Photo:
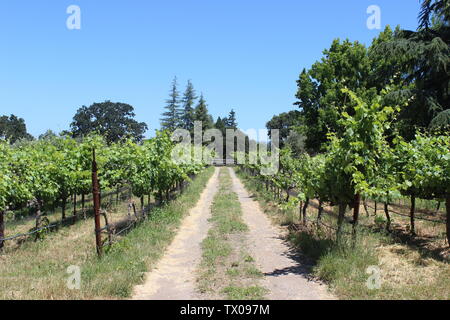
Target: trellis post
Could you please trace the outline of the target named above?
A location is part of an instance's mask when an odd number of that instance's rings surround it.
[[[93,202],[95,218],[95,226],[96,244],[96,248],[99,258],[102,254],[102,241],[101,237],[100,216],[100,194],[97,167],[95,152],[95,149],[93,149],[92,172],[92,182],[93,198]]]

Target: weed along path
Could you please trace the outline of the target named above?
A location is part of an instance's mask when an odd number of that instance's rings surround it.
[[[248,235],[249,251],[255,259],[260,271],[263,273],[264,277],[261,283],[268,291],[266,298],[273,300],[310,300],[333,299],[333,296],[327,292],[327,286],[308,279],[307,267],[301,263],[301,259],[283,239],[283,234],[281,230],[272,225],[271,221],[261,210],[257,202],[251,198],[241,182],[237,177],[233,169],[229,168],[229,172],[232,178],[233,190],[238,196],[242,209],[244,222],[249,228]]]
[[[196,284],[195,271],[198,263],[201,259],[201,243],[206,236],[209,228],[210,207],[213,199],[218,190],[218,176],[219,170],[216,168],[215,172],[202,193],[200,199],[195,207],[191,209],[190,213],[183,221],[176,236],[163,257],[154,269],[146,274],[146,279],[144,284],[135,287],[132,299],[139,300],[192,300],[199,299],[196,289]]]

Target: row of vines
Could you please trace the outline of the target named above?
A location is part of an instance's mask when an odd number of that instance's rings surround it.
[[[343,133],[330,135],[326,153],[313,156],[306,154],[294,156],[290,149],[280,149],[280,161],[278,174],[271,176],[260,175],[262,164],[245,164],[244,169],[266,185],[266,189],[274,191],[280,197],[284,193],[283,203],[304,203],[303,214],[304,219],[309,199],[317,199],[319,203],[318,220],[320,221],[325,204],[339,207],[336,236],[340,239],[347,206],[353,207],[353,235],[356,237],[361,202],[368,198],[386,205],[404,196],[411,198],[411,232],[414,233],[414,225],[415,199],[423,199],[445,201],[447,213],[447,239],[450,240],[450,138],[447,132],[431,134],[417,133],[414,140],[407,142],[393,132],[391,124],[399,110],[395,107],[383,106],[380,97],[376,97],[369,103],[364,102],[352,92],[345,90],[354,104],[354,114],[342,113],[340,123],[344,129]],[[391,220],[388,210],[385,210],[388,230]]]
[[[140,198],[143,206],[144,197],[154,195],[159,202],[168,199],[171,191],[181,187],[182,183],[202,170],[206,164],[200,160],[186,162],[181,164],[174,161],[172,155],[175,145],[166,132],[158,132],[156,137],[138,144],[129,139],[113,144],[107,144],[103,137],[95,134],[78,140],[68,137],[59,137],[18,144],[11,146],[5,141],[0,141],[0,249],[5,238],[5,227],[4,219],[6,210],[12,211],[29,206],[36,214],[36,228],[38,228],[40,219],[52,207],[58,206],[62,207],[62,220],[66,219],[66,206],[69,198],[76,202],[79,195],[83,209],[86,196],[92,192],[92,155],[95,148],[101,190],[119,190],[124,187],[128,187],[133,195]]]

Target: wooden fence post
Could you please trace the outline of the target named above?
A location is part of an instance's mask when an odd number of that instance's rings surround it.
[[[0,211],[0,239],[3,239],[5,237],[4,228],[4,219],[5,211],[1,210]],[[0,240],[0,251],[1,251],[4,245],[4,241],[2,240]]]
[[[95,155],[95,149],[93,149],[92,172],[92,184],[93,196],[93,200],[95,219],[95,225],[96,245],[97,253],[99,257],[102,255],[102,241],[101,237],[100,216],[100,195],[98,178],[96,158]]]
[[[415,195],[412,195],[411,198],[410,219],[410,223],[411,233],[413,235],[415,235],[415,212],[416,200]]]
[[[353,240],[356,241],[357,234],[357,230],[359,219],[360,209],[361,197],[359,193],[355,194],[354,203],[353,211],[354,209],[353,216],[353,228],[352,232]]]

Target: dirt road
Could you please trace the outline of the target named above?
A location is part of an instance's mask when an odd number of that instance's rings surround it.
[[[273,300],[311,300],[334,299],[328,292],[325,285],[319,283],[309,279],[307,266],[303,264],[301,258],[283,238],[283,230],[272,225],[268,217],[261,210],[258,203],[252,199],[241,182],[237,177],[233,169],[229,168],[231,176],[233,180],[233,190],[238,195],[242,208],[244,221],[249,226],[249,250],[255,259],[257,264],[264,275],[264,279],[262,285],[269,290],[268,299]]]
[[[264,276],[261,284],[270,291],[267,295],[267,299],[306,300],[334,299],[327,291],[326,286],[309,279],[306,265],[302,264],[301,259],[283,238],[283,230],[272,225],[269,219],[261,210],[257,202],[251,198],[241,182],[236,176],[234,170],[229,168],[233,183],[233,190],[238,196],[242,209],[244,221],[249,226],[248,239],[249,251],[256,260],[256,264]],[[196,290],[196,271],[198,264],[201,260],[201,243],[206,236],[209,229],[208,219],[211,215],[211,205],[218,188],[218,168],[214,174],[202,194],[200,200],[183,222],[176,237],[155,269],[147,274],[145,284],[135,287],[133,299],[158,300],[196,300],[204,298]]]
[[[215,172],[208,183],[197,204],[183,221],[176,236],[167,251],[154,270],[147,273],[145,283],[134,288],[133,300],[192,300],[201,299],[196,292],[196,268],[198,263],[201,259],[201,249],[200,244],[206,236],[209,228],[208,220],[211,212],[210,207],[213,199],[218,189],[218,176],[219,170],[216,168]]]

